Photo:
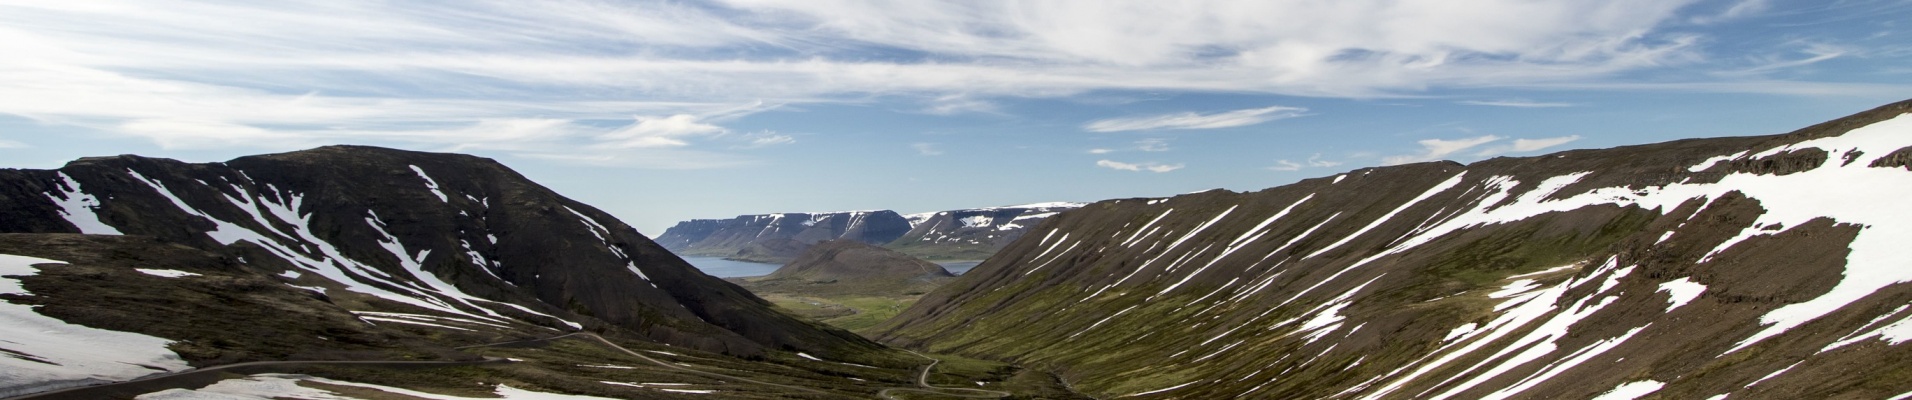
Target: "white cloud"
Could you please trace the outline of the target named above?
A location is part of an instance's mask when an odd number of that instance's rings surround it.
[[[1304,167],[1302,164],[1284,159],[1282,160],[1277,160],[1277,166],[1270,167],[1267,169],[1278,171],[1298,171]]]
[[[1119,162],[1105,159],[1096,161],[1096,165],[1100,167],[1128,171],[1145,171],[1159,173],[1165,173],[1184,168],[1185,164],[1165,164],[1154,162],[1131,163]]]
[[[1459,104],[1489,106],[1524,108],[1546,108],[1569,107],[1575,106],[1571,103],[1551,102],[1539,102],[1527,100],[1514,99],[1508,100],[1480,100],[1460,101]]]
[[[1526,153],[1554,147],[1582,139],[1578,134],[1558,137],[1535,139],[1516,139],[1510,144],[1485,148],[1475,154],[1477,156],[1493,156],[1507,154]]]
[[[942,150],[938,148],[938,144],[934,143],[915,143],[910,146],[917,151],[919,155],[928,156],[935,156],[945,154]]]
[[[653,148],[615,152],[551,150],[526,151],[514,153],[520,157],[539,159],[570,164],[612,167],[676,170],[727,168],[760,164],[759,160],[732,154],[680,148]]]
[[[1278,165],[1269,167],[1266,169],[1277,171],[1298,171],[1304,168],[1331,167],[1342,165],[1343,162],[1322,159],[1322,155],[1318,153],[1311,156],[1303,162],[1296,162],[1285,159],[1275,161]]]
[[[1117,118],[1094,121],[1084,125],[1085,130],[1093,132],[1108,132],[1173,129],[1181,130],[1194,129],[1209,129],[1235,127],[1258,124],[1268,121],[1302,116],[1307,110],[1303,108],[1280,106],[1239,110],[1208,114],[1188,112],[1149,116]]]
[[[936,98],[930,101],[928,106],[922,112],[937,115],[953,115],[969,113],[996,113],[997,109],[994,103],[974,98],[964,94],[953,94]]]
[[[19,141],[8,140],[4,139],[0,139],[0,149],[10,149],[31,148],[31,146]]]
[[[678,114],[667,117],[653,117],[637,116],[634,123],[618,130],[603,134],[597,137],[606,146],[614,148],[634,148],[679,147],[687,146],[686,138],[692,136],[703,136],[719,134],[725,132],[724,128],[701,122],[699,117],[687,114]]]
[[[1169,139],[1159,138],[1140,139],[1134,143],[1134,147],[1122,149],[1100,148],[1092,148],[1086,152],[1090,154],[1106,154],[1125,151],[1158,152],[1164,152],[1173,150],[1168,143]]]
[[[1441,139],[1428,139],[1417,141],[1424,148],[1421,153],[1383,157],[1383,165],[1393,165],[1440,160],[1470,149],[1481,148],[1471,155],[1477,157],[1489,157],[1507,154],[1526,153],[1554,147],[1582,139],[1578,135],[1533,139],[1514,139],[1511,143],[1480,148],[1480,146],[1507,139],[1501,136],[1489,135],[1449,140]]]
[[[1716,74],[1726,76],[1746,76],[1762,74],[1780,70],[1810,65],[1848,55],[1855,51],[1843,46],[1821,43],[1796,41],[1788,45],[1799,47],[1790,54],[1775,54],[1752,57],[1753,66],[1736,70],[1715,72]]]
[[[1693,23],[1702,25],[1713,24],[1743,18],[1766,11],[1770,7],[1769,0],[1741,0],[1717,14],[1695,16],[1689,19]]]
[[[1438,1],[1326,2],[1316,0],[1027,2],[1008,0],[721,0],[714,3],[474,0],[444,3],[341,0],[314,3],[93,0],[83,4],[7,2],[0,10],[0,114],[119,133],[175,148],[350,141],[461,147],[474,130],[491,134],[477,147],[535,150],[600,144],[626,150],[695,147],[725,121],[719,112],[742,104],[864,102],[887,96],[922,100],[925,113],[993,112],[992,97],[1059,97],[1089,93],[1186,91],[1366,98],[1411,95],[1442,88],[1582,87],[1599,90],[1689,90],[1797,94],[1904,92],[1904,85],[1778,81],[1721,75],[1697,82],[1614,82],[1622,73],[1671,69],[1706,58],[1701,35],[1667,28],[1690,18],[1679,11],[1698,0],[1477,0],[1464,6]],[[1107,121],[1105,129],[1192,129],[1250,125],[1285,116],[1287,110],[1256,109],[1209,114],[1190,113]],[[1751,72],[1819,62],[1839,54],[1776,58]],[[1753,0],[1720,11],[1721,16],[1752,16],[1768,6]],[[663,121],[608,131],[603,126],[633,114]]]
[[[791,136],[777,133],[773,131],[766,130],[755,133],[744,135],[745,143],[736,147],[749,149],[791,144],[795,143],[796,139]]]
[[[1440,139],[1425,139],[1417,142],[1423,147],[1422,153],[1391,156],[1383,158],[1383,165],[1396,165],[1421,162],[1440,160],[1449,155],[1471,148],[1503,139],[1503,137],[1491,135],[1450,140]]]
[[[1145,139],[1136,142],[1137,150],[1147,152],[1164,152],[1170,150],[1166,139],[1152,138],[1154,139]]]

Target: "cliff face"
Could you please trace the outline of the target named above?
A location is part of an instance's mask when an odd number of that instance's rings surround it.
[[[1912,102],[1902,102],[1783,135],[1692,140],[1457,164],[1446,162],[1363,169],[1251,193],[1212,191],[1168,198],[1107,200],[1049,218],[978,267],[928,296],[878,330],[878,338],[896,344],[1049,366],[1064,372],[1075,388],[1103,397],[1170,398],[1588,398],[1600,395],[1669,398],[1885,398],[1911,391],[1912,328],[1912,263],[1903,246],[1912,240],[1912,174],[1901,156],[1912,150]]]
[[[684,255],[715,256],[765,262],[785,262],[795,258],[802,250],[815,243],[832,240],[851,240],[873,244],[889,243],[910,230],[909,222],[892,210],[823,213],[787,213],[739,216],[728,220],[693,220],[681,222],[660,235],[659,242],[672,250]]]
[[[560,196],[487,158],[335,145],[299,152],[238,158],[224,163],[195,164],[133,156],[82,159],[57,170],[0,170],[0,233],[86,233],[148,237],[234,259],[243,269],[276,276],[289,285],[321,288],[333,305],[356,312],[392,312],[568,330],[599,326],[674,345],[744,356],[760,355],[768,347],[847,353],[879,347],[854,335],[789,318],[735,285],[702,274],[628,226],[597,209]]]

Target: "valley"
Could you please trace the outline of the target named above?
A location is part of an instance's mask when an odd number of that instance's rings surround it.
[[[81,158],[55,170],[0,170],[0,395],[30,399],[342,396],[354,398],[1894,398],[1912,394],[1912,266],[1898,244],[1912,237],[1912,100],[1782,134],[1703,139],[1496,159],[1362,168],[1253,192],[1223,191],[903,216],[892,212],[773,214],[682,224],[666,235],[674,247],[703,243],[716,254],[693,263],[594,207],[558,195],[493,160],[350,145],[191,164],[136,156]],[[981,262],[958,275],[923,254],[975,254],[986,247],[913,247],[910,243],[991,243]],[[768,265],[716,264],[729,256],[769,253],[789,261]]]
[[[1912,66],[1912,1],[1618,0],[1323,1],[1319,0],[642,0],[460,1],[0,0],[0,338],[0,400],[1040,400],[1912,400]]]

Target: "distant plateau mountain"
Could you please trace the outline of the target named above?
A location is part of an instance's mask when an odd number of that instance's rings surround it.
[[[889,210],[744,215],[729,219],[700,219],[680,222],[659,236],[658,243],[682,255],[723,257],[738,260],[776,263],[789,262],[815,243],[831,240],[852,240],[893,249],[921,258],[935,260],[983,260],[1017,238],[1044,219],[1062,211],[1081,207],[1084,203],[1053,202],[1011,206],[978,208],[903,215]]]

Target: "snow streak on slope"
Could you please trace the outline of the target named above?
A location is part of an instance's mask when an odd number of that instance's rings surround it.
[[[474,319],[505,322],[510,318],[477,303],[518,307],[469,295],[423,269],[421,262],[429,256],[429,251],[413,254],[404,249],[369,209],[364,223],[380,234],[381,245],[398,263],[400,270],[397,274],[349,257],[331,243],[312,236],[311,214],[299,212],[305,196],[289,192],[277,192],[270,196],[247,190],[247,185],[232,184],[229,189],[246,197],[223,196],[230,205],[245,212],[250,221],[227,221],[193,207],[174,194],[171,187],[130,169],[126,172],[135,179],[145,184],[180,210],[214,223],[216,228],[206,233],[219,243],[229,245],[242,241],[259,245],[282,259],[343,286],[347,290],[432,310]],[[289,229],[276,229],[273,220],[293,227]],[[247,225],[264,228],[256,231]],[[269,184],[264,189],[276,190]],[[552,317],[561,323],[572,324]]]
[[[1912,198],[1912,174],[1897,165],[1912,146],[1912,115],[1899,115],[1833,136],[1800,141],[1797,137],[1825,135],[1823,127],[1785,138],[1686,142],[1682,147],[1588,151],[1481,163],[1463,169],[1431,164],[1387,177],[1427,189],[1408,201],[1349,202],[1349,185],[1327,186],[1325,179],[1238,197],[1129,201],[1085,211],[1018,246],[1001,276],[1043,292],[1023,297],[951,297],[992,304],[924,314],[1002,330],[991,314],[1051,321],[1061,329],[1011,334],[1009,340],[974,339],[979,330],[946,335],[897,329],[896,337],[979,352],[1056,363],[1121,377],[1132,366],[1113,357],[1166,357],[1151,369],[1178,378],[1154,384],[1199,383],[1157,398],[1203,396],[1279,397],[1299,393],[1295,379],[1318,379],[1346,396],[1370,398],[1525,398],[1551,396],[1628,398],[1690,392],[1694,364],[1708,365],[1708,380],[1755,371],[1736,385],[1781,370],[1816,351],[1843,358],[1868,340],[1894,346],[1912,341],[1912,307],[1866,309],[1912,277],[1912,218],[1903,201]],[[1810,292],[1767,295],[1726,270],[1760,255],[1745,245],[1769,234],[1784,240],[1820,233],[1799,230],[1829,222],[1839,230],[1845,255]],[[1372,333],[1377,326],[1413,334],[1427,343],[1405,351]],[[1416,281],[1399,272],[1451,267],[1479,275]],[[1302,206],[1295,218],[1269,212],[1305,194],[1331,200]],[[1091,378],[1109,396],[1147,391],[1143,388]],[[1718,336],[1678,338],[1698,320],[1712,321]],[[1344,289],[1378,277],[1380,290],[1346,299]],[[1041,342],[1103,343],[1089,355]],[[1400,350],[1385,368],[1358,350]],[[1451,311],[1462,315],[1415,316],[1385,306]],[[1372,176],[1357,171],[1344,183],[1373,185]],[[1613,166],[1636,154],[1655,164]],[[1760,361],[1720,357],[1728,348]],[[914,326],[952,328],[930,318]],[[1792,348],[1802,340],[1814,340],[1800,356]],[[1531,268],[1569,264],[1496,280]],[[1808,361],[1792,374],[1828,364]],[[1599,379],[1595,387],[1575,387],[1583,379]],[[1809,325],[1816,336],[1790,331]],[[1243,393],[1229,379],[1255,388]],[[1814,164],[1820,150],[1831,160]],[[1278,356],[1299,353],[1299,363]]]
[[[170,340],[141,334],[99,329],[67,323],[35,312],[31,306],[0,300],[0,397],[110,381],[126,380],[164,371],[177,371],[191,369],[178,355],[167,348]],[[35,264],[66,264],[60,261],[12,255],[0,254],[0,276],[30,276],[38,274]],[[0,294],[30,295],[15,278],[0,277]]]
[[[1807,141],[1747,156],[1755,159],[1797,149],[1818,148],[1834,154],[1864,152],[1851,163],[1828,162],[1817,168],[1787,175],[1729,174],[1716,183],[1673,184],[1636,190],[1624,187],[1601,188],[1559,200],[1542,200],[1548,194],[1537,188],[1512,203],[1488,209],[1490,202],[1413,237],[1364,262],[1401,252],[1461,229],[1518,221],[1544,213],[1568,211],[1601,204],[1634,205],[1665,212],[1692,198],[1715,199],[1735,191],[1757,200],[1767,210],[1752,226],[1797,226],[1819,217],[1864,227],[1852,243],[1846,266],[1846,277],[1833,290],[1813,300],[1783,307],[1761,318],[1770,327],[1736,345],[1735,351],[1813,320],[1890,284],[1912,281],[1912,249],[1902,244],[1912,242],[1912,216],[1902,211],[1901,201],[1912,197],[1912,175],[1895,168],[1868,167],[1875,160],[1912,144],[1912,116],[1901,116],[1853,130],[1844,135]],[[1710,252],[1716,254],[1749,237],[1765,234],[1751,226]],[[1583,174],[1551,178],[1540,186],[1565,187],[1553,180],[1578,180]]]
[[[94,209],[98,204],[97,200],[92,196],[81,191],[78,183],[62,171],[58,175],[60,193],[48,193],[47,197],[52,200],[61,208],[61,212],[67,220],[78,228],[83,234],[95,234],[122,235],[120,231],[106,224],[99,218]]]

